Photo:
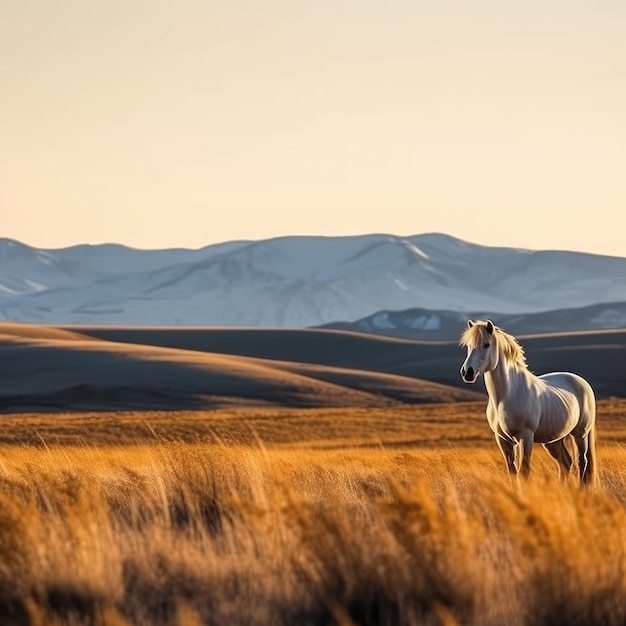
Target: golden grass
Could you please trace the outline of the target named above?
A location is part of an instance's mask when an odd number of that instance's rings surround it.
[[[342,417],[338,412],[277,415],[273,423],[309,422],[314,447],[294,437],[261,444],[248,416],[247,441],[226,441],[225,433],[209,442],[179,441],[153,433],[166,432],[167,415],[146,441],[130,445],[92,444],[86,428],[78,446],[55,442],[40,434],[55,419],[39,417],[38,438],[31,444],[4,445],[0,452],[0,625],[135,625],[354,624],[529,625],[552,624],[625,624],[626,613],[626,450],[616,443],[599,448],[603,487],[590,491],[558,483],[555,465],[541,449],[535,455],[531,480],[523,486],[509,480],[494,445],[478,441],[464,447],[432,439],[429,429],[422,445],[410,443],[391,427],[390,443],[354,433],[351,447],[344,425],[331,430],[324,447],[324,428]],[[173,434],[182,432],[176,416],[168,416]],[[347,423],[367,417],[345,413]],[[452,420],[454,406],[445,413]],[[34,416],[22,423],[33,425]]]
[[[444,445],[463,446],[475,444],[493,446],[493,437],[486,423],[484,403],[454,403],[425,405],[401,405],[383,408],[327,408],[319,409],[243,407],[206,412],[196,411],[176,411],[96,412],[64,414],[18,414],[1,416],[0,445],[41,445],[42,441],[62,445],[123,445],[152,443],[156,441],[213,442],[241,445],[255,444],[260,440],[268,444],[281,444],[311,447],[348,447],[381,445],[431,446]],[[616,437],[626,442],[626,419],[620,432],[620,420],[612,420],[617,426]],[[626,403],[619,404],[621,417],[626,412]]]

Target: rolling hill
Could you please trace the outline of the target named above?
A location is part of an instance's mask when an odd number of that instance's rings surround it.
[[[0,324],[0,412],[47,410],[59,411],[100,410],[214,408],[232,405],[314,407],[345,406],[388,406],[403,402],[416,403],[479,400],[480,394],[468,389],[456,389],[439,383],[367,367],[353,368],[344,366],[342,358],[328,359],[326,363],[315,363],[315,358],[288,362],[277,350],[275,359],[255,358],[204,350],[198,345],[181,342],[182,347],[150,345],[154,337],[146,336],[145,341],[125,342],[102,339],[85,332],[17,324]],[[281,340],[270,332],[264,341],[274,343]],[[300,348],[306,350],[307,334],[300,341]],[[167,343],[168,331],[163,330],[161,343]],[[201,334],[195,340],[203,344]]]
[[[271,363],[280,361],[292,364],[317,365],[350,370],[373,372],[430,381],[463,391],[478,392],[481,399],[486,397],[482,382],[470,387],[461,381],[458,371],[466,354],[456,340],[447,342],[415,341],[360,333],[318,329],[159,328],[89,327],[78,327],[81,334],[104,341],[128,344],[147,345],[260,359]],[[573,371],[587,378],[593,385],[599,398],[626,397],[626,330],[532,335],[519,338],[525,350],[531,371],[540,374],[551,371]]]

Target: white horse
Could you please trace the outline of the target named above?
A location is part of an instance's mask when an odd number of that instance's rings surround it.
[[[486,414],[498,446],[506,461],[509,474],[529,475],[533,442],[541,443],[558,462],[561,477],[565,478],[570,472],[572,460],[564,441],[569,435],[575,440],[578,451],[580,481],[584,484],[591,484],[597,481],[596,460],[596,427],[595,422],[596,406],[594,393],[588,382],[576,374],[565,372],[557,372],[536,376],[529,371],[522,348],[513,337],[494,325],[492,321],[469,321],[459,343],[467,348],[467,356],[460,370],[462,380],[473,384],[482,373],[489,398]],[[521,462],[516,463],[516,448],[520,449]]]

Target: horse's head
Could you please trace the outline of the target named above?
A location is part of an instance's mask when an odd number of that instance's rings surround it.
[[[476,321],[468,320],[467,327],[461,338],[461,345],[467,347],[467,356],[460,370],[461,378],[467,383],[474,383],[480,375],[495,368],[498,362],[498,352],[496,344],[496,339],[494,335],[495,327],[491,320],[483,321]]]

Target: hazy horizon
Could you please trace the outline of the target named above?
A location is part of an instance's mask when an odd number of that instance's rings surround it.
[[[308,3],[238,1],[220,5],[183,0],[174,6],[164,0],[112,0],[106,3],[24,1],[0,5],[0,91],[4,115],[0,117],[0,234],[40,248],[57,248],[75,244],[113,242],[145,249],[172,247],[196,248],[224,241],[296,235],[347,236],[368,233],[445,233],[474,243],[533,249],[577,250],[626,257],[626,178],[623,173],[626,156],[626,4],[611,0],[533,0],[517,4],[493,0],[377,3],[372,0]]]

